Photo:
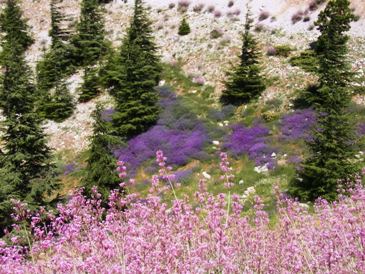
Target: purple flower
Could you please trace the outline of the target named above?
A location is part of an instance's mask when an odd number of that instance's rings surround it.
[[[115,153],[119,160],[126,162],[131,166],[130,168],[133,172],[146,161],[153,158],[156,150],[163,150],[166,156],[169,160],[169,163],[173,165],[185,165],[189,160],[198,156],[208,140],[208,137],[204,130],[199,129],[192,131],[187,131],[171,129],[158,125],[155,126],[145,133],[138,136],[129,141],[127,147],[119,149]]]
[[[314,111],[310,109],[303,110],[299,110],[284,116],[281,120],[281,136],[283,140],[288,141],[295,141],[301,139],[310,140],[311,136],[310,132],[316,122],[316,115]]]
[[[230,151],[235,157],[245,154],[258,165],[262,166],[267,165],[269,169],[274,168],[276,164],[276,160],[271,157],[272,153],[276,151],[266,143],[269,133],[269,129],[263,126],[258,125],[248,128],[242,125],[234,125],[232,127],[233,131],[226,139],[224,147]]]

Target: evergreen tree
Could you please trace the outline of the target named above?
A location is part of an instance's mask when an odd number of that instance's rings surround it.
[[[99,79],[96,68],[85,68],[84,82],[81,87],[80,89],[80,93],[79,102],[87,102],[96,97],[100,92],[99,83]]]
[[[3,73],[1,77],[0,92],[3,101],[1,105],[5,119],[2,123],[2,129],[3,133],[1,137],[3,145],[2,152],[0,156],[0,172],[3,178],[1,185],[0,196],[7,196],[5,202],[1,204],[0,209],[6,211],[9,205],[9,198],[13,195],[32,204],[41,204],[45,202],[45,198],[44,194],[51,192],[57,185],[49,180],[54,167],[50,160],[51,158],[50,151],[46,144],[46,139],[41,127],[41,121],[35,111],[35,89],[32,83],[30,69],[26,64],[24,58],[24,53],[29,43],[25,46],[24,39],[14,39],[14,37],[27,37],[25,24],[21,17],[21,12],[12,12],[15,10],[19,11],[19,7],[16,1],[7,1],[7,5],[1,15],[2,20],[0,21],[1,29],[5,31],[4,39],[1,42],[2,51],[1,58],[1,64]],[[6,28],[7,24],[12,21],[13,26],[24,26],[21,28]],[[4,22],[3,18],[8,18]],[[0,215],[5,214],[1,211]],[[47,181],[43,180],[47,177]]]
[[[89,151],[89,157],[87,161],[87,173],[84,179],[83,184],[87,193],[89,193],[93,186],[96,186],[105,199],[108,197],[109,191],[118,187],[120,180],[117,171],[117,161],[112,152],[112,147],[118,144],[118,138],[116,138],[110,134],[111,125],[110,122],[103,120],[102,113],[102,107],[98,104],[94,114],[94,126],[91,144]]]
[[[56,122],[61,122],[70,117],[73,113],[74,108],[75,108],[74,104],[73,97],[70,93],[66,84],[64,80],[59,80],[53,92],[46,97],[42,107],[42,111],[44,112],[44,116]]]
[[[240,58],[240,63],[232,72],[228,74],[228,79],[226,83],[226,87],[221,97],[221,102],[224,104],[240,105],[251,101],[258,98],[265,89],[265,85],[260,74],[259,59],[260,54],[256,40],[251,33],[252,23],[249,7],[247,7],[248,11],[246,15],[245,30],[243,37],[243,41],[242,52]]]
[[[23,54],[30,45],[33,44],[33,39],[28,33],[28,27],[25,20],[21,19],[22,13],[20,8],[18,4],[18,0],[6,0],[5,8],[4,9],[0,16],[0,30],[2,41],[7,41],[8,44],[17,45],[17,49],[19,54]],[[3,57],[1,58],[0,54],[0,59],[5,58]]]
[[[113,118],[113,122],[116,134],[124,138],[128,139],[144,131],[157,122],[159,113],[158,100],[158,96],[157,92],[154,88],[157,84],[160,78],[161,70],[161,66],[159,62],[159,57],[156,53],[157,49],[152,36],[151,24],[147,16],[147,12],[143,5],[143,1],[136,0],[134,14],[132,21],[122,45],[119,57],[114,58],[114,61],[119,61],[111,66],[114,70],[108,72],[112,77],[114,85],[111,89],[117,103],[117,111]]]
[[[104,23],[103,19],[101,6],[98,0],[83,0],[81,4],[81,10],[80,21],[77,27],[77,33],[73,39],[72,38],[72,43],[75,48],[74,57],[78,65],[90,65],[95,64],[102,55],[104,55],[107,48],[107,45],[104,37],[105,37]]]
[[[191,31],[190,27],[185,17],[184,17],[181,22],[179,27],[178,34],[181,36],[188,35]]]
[[[348,85],[352,79],[346,56],[348,37],[345,33],[350,29],[350,24],[354,17],[350,8],[349,0],[331,0],[320,14],[316,24],[321,33],[317,43],[317,52],[319,63],[318,73],[320,78],[318,87],[312,90],[313,105],[318,113],[318,124],[314,132],[313,141],[309,142],[311,156],[304,162],[303,169],[299,174],[300,179],[293,182],[291,188],[291,193],[305,200],[313,200],[320,196],[330,200],[336,199],[340,180],[352,181],[358,167],[353,164],[354,154],[354,131],[349,114],[347,110],[351,99],[351,93]]]
[[[51,0],[51,29],[49,33],[52,39],[52,44],[49,50],[45,54],[44,58],[37,65],[37,86],[39,98],[39,112],[43,117],[60,122],[72,115],[74,106],[72,97],[69,93],[66,85],[63,79],[66,76],[72,71],[71,56],[72,51],[69,44],[66,43],[69,36],[69,31],[62,28],[61,24],[65,21],[65,17],[60,13],[58,5],[60,0]],[[52,94],[52,88],[56,91]]]

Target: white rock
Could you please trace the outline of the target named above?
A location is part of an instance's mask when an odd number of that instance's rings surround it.
[[[224,124],[220,122],[219,121],[218,126],[223,127],[224,125]]]
[[[204,177],[204,178],[209,179],[211,179],[211,175],[204,171],[202,174]]]
[[[211,142],[215,145],[217,146],[221,143],[220,142],[215,140],[216,141]]]
[[[254,168],[254,171],[260,174],[263,173],[269,172],[268,171],[268,164],[263,165],[265,166],[259,166]]]
[[[163,86],[167,83],[166,82],[165,80],[162,80],[159,82],[159,86]]]
[[[276,156],[277,156],[275,152],[273,152],[271,156],[272,158],[276,158]]]
[[[240,185],[244,184],[244,180],[240,180],[239,182],[239,186]]]

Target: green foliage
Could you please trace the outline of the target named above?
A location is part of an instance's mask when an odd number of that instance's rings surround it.
[[[68,118],[73,114],[74,106],[73,96],[70,93],[66,84],[64,80],[60,80],[57,84],[53,91],[44,99],[46,99],[41,109],[45,117],[52,120],[56,122],[61,122]]]
[[[25,21],[21,17],[22,13],[17,0],[5,0],[5,7],[2,12],[0,16],[0,21],[1,45],[3,49],[5,45],[15,45],[17,46],[12,50],[16,50],[19,54],[23,54],[26,50],[33,42],[33,40],[28,33],[28,27]],[[5,58],[1,53],[0,58],[1,59]]]
[[[51,28],[49,32],[49,35],[52,39],[52,44],[55,45],[60,42],[62,41],[66,41],[69,39],[70,35],[70,31],[61,27],[62,23],[62,22],[66,21],[66,17],[61,13],[58,6],[56,5],[62,2],[62,0],[51,0],[50,6],[51,16]]]
[[[25,45],[29,46],[29,39],[27,39],[26,26],[22,20],[18,5],[15,1],[7,1],[7,5],[0,16],[8,20],[1,20],[1,29],[5,31],[1,45],[3,49],[1,56],[1,63],[3,70],[0,84],[1,106],[5,120],[1,124],[3,133],[1,137],[2,145],[2,152],[0,155],[0,174],[2,177],[0,196],[7,197],[1,202],[0,209],[0,215],[7,215],[10,206],[9,201],[13,197],[25,200],[32,204],[43,204],[45,201],[45,191],[50,192],[58,185],[48,179],[46,183],[43,178],[50,178],[53,171],[53,165],[51,161],[50,149],[47,146],[45,136],[41,127],[41,121],[35,110],[35,88],[32,83],[30,69],[26,64],[24,58]],[[9,29],[8,25],[11,20],[13,26],[23,26]],[[8,221],[6,218],[1,225],[5,225]],[[27,44],[23,41],[28,41]]]
[[[191,31],[190,27],[185,17],[184,17],[181,22],[179,28],[178,33],[180,36],[184,36],[189,34]]]
[[[99,78],[98,73],[96,68],[87,68],[85,69],[84,82],[80,89],[80,93],[79,102],[87,102],[96,97],[100,92],[99,82]]]
[[[274,47],[276,54],[274,55],[284,57],[288,57],[293,50],[293,48],[291,46],[287,45],[278,45]]]
[[[265,90],[265,84],[260,74],[261,70],[258,64],[260,55],[256,41],[250,32],[252,25],[252,20],[250,17],[250,12],[249,10],[246,17],[245,30],[243,37],[242,53],[240,57],[241,63],[228,74],[228,79],[226,83],[226,87],[221,97],[221,102],[224,104],[228,104],[239,105],[250,102],[252,100],[256,99],[260,96],[261,92]]]
[[[313,140],[308,143],[312,155],[304,162],[303,169],[299,174],[300,179],[293,182],[290,189],[292,193],[304,200],[313,200],[320,196],[330,200],[336,199],[340,180],[352,181],[357,170],[357,165],[353,164],[354,154],[354,130],[347,110],[351,100],[351,91],[348,86],[352,75],[346,58],[348,37],[345,33],[350,29],[350,24],[354,18],[348,0],[336,0],[328,2],[326,9],[320,13],[319,18],[316,24],[321,33],[316,44],[316,52],[319,63],[318,72],[319,78],[319,85],[314,88],[309,99],[313,107],[319,112],[318,123],[314,132]]]
[[[298,56],[295,56],[290,59],[290,64],[293,66],[297,66],[301,68],[305,71],[311,73],[317,73],[319,64],[317,63],[319,62],[317,58],[316,54],[314,50],[309,49],[304,51]]]
[[[100,5],[99,0],[83,0],[81,4],[81,11],[80,20],[77,26],[77,34],[73,37],[71,42],[75,49],[74,55],[74,59],[77,64],[82,66],[95,64],[101,56],[105,54],[107,46],[105,39],[105,35],[104,24],[103,18],[102,9]]]
[[[113,121],[115,133],[124,138],[128,139],[144,131],[154,124],[157,120],[159,112],[157,91],[154,88],[160,79],[161,67],[157,53],[157,49],[152,36],[151,24],[147,16],[147,12],[143,5],[143,1],[137,0],[135,3],[134,15],[126,36],[121,47],[120,54],[112,59],[109,66],[112,70],[107,73],[109,81],[114,86],[110,86],[111,94],[115,97],[117,104],[116,113],[113,117]]]
[[[95,120],[93,134],[87,162],[87,167],[86,171],[87,173],[82,183],[89,194],[93,186],[96,186],[105,199],[107,198],[110,190],[118,188],[120,181],[117,171],[117,161],[112,152],[112,147],[119,144],[119,139],[111,135],[111,126],[110,122],[104,121],[102,118],[102,108],[98,104],[93,116]]]
[[[3,163],[2,168],[0,168],[0,174],[1,178],[0,183],[0,238],[3,233],[3,229],[12,221],[11,217],[12,209],[12,199],[18,199],[20,198],[19,194],[16,189],[15,185],[20,185],[20,176],[19,174],[10,163]]]
[[[65,77],[71,74],[74,70],[72,63],[72,51],[69,45],[62,42],[57,42],[46,52],[43,58],[37,65],[37,85],[40,96],[44,97],[55,85]]]
[[[65,41],[69,36],[68,30],[62,29],[60,24],[66,19],[60,12],[57,6],[60,0],[51,0],[51,29],[49,33],[52,39],[52,44],[50,48],[45,54],[42,60],[37,65],[37,87],[39,111],[42,117],[56,121],[62,121],[72,115],[74,106],[71,95],[69,93],[63,79],[74,71],[73,63],[73,50],[71,45]]]

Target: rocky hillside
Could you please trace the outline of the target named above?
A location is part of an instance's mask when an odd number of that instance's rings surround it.
[[[214,87],[215,91],[210,94],[211,98],[217,98],[222,89],[226,70],[233,63],[240,49],[240,35],[247,1],[236,1],[220,0],[208,1],[199,0],[189,1],[172,1],[149,0],[156,35],[156,39],[164,62],[171,64],[180,63],[186,74],[194,80]],[[292,49],[292,55],[297,54],[316,38],[317,33],[313,28],[313,23],[318,13],[323,7],[322,1],[276,0],[257,0],[252,3],[255,20],[255,30],[261,44],[264,53],[273,46],[282,45],[289,45]],[[292,67],[285,58],[265,56],[262,61],[267,76],[276,80],[266,91],[261,99],[263,103],[278,97],[284,102],[281,107],[283,111],[290,108],[289,100],[294,91],[305,86],[308,82],[313,81],[313,77],[296,67]],[[87,145],[87,138],[91,132],[91,123],[90,114],[94,108],[95,102],[78,105],[73,117],[60,124],[52,122],[46,123],[47,132],[50,136],[50,145],[58,150],[68,149],[75,151],[82,151]],[[50,43],[48,32],[50,25],[49,0],[22,0],[24,10],[36,42],[28,52],[27,59],[34,66]],[[352,5],[359,20],[353,24],[351,32],[352,38],[350,44],[350,57],[353,61],[354,70],[358,71],[362,80],[365,73],[365,0],[353,0]],[[132,1],[114,0],[110,3],[105,5],[105,20],[108,37],[117,47],[124,34],[132,11]],[[70,22],[71,29],[79,15],[79,0],[64,0],[62,4],[64,12],[74,20]],[[177,34],[177,28],[184,13],[192,29],[191,35],[182,37]],[[82,75],[78,72],[69,79],[70,90],[77,96],[77,88],[81,82]],[[112,104],[111,100],[106,94],[97,99]],[[364,103],[364,97],[356,98],[359,103]]]

